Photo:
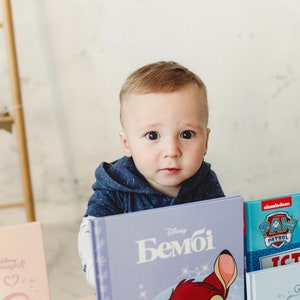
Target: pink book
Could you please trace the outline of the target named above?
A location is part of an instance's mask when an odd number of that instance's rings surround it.
[[[38,222],[31,222],[27,223],[5,227],[0,227],[0,300],[12,300],[16,299],[29,300],[50,300],[46,266],[41,228],[41,224]]]

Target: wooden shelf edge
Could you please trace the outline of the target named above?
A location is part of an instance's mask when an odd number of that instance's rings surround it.
[[[14,118],[11,116],[0,116],[0,123],[12,123],[14,122]]]
[[[17,207],[24,206],[24,202],[15,202],[17,203],[12,203],[4,204],[0,205],[0,209],[12,208]]]

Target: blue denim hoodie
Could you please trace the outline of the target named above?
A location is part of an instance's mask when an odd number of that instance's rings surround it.
[[[104,216],[131,212],[191,202],[221,197],[225,196],[219,183],[216,175],[211,169],[210,164],[204,161],[195,175],[183,182],[177,196],[175,197],[168,196],[152,188],[147,182],[143,176],[136,168],[132,158],[124,157],[111,163],[102,162],[95,172],[96,181],[93,185],[94,194],[90,197],[87,210],[84,216],[89,216],[100,217]]]

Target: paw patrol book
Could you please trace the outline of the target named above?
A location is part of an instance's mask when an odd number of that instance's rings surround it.
[[[245,240],[246,262],[246,268],[247,272],[280,266],[300,261],[300,228],[298,223],[300,216],[300,194],[291,194],[289,195],[265,199],[248,201],[245,202],[245,223],[246,233]]]
[[[186,300],[198,299],[207,300],[217,295],[219,299],[226,299],[237,300],[244,299],[244,258],[243,235],[243,199],[237,196],[202,201],[131,213],[100,218],[91,220],[91,229],[95,269],[97,300],[118,300],[122,299],[139,300]]]
[[[41,224],[38,222],[29,222],[27,223],[4,227],[0,227],[0,300],[50,300],[49,293],[46,266],[41,228]]]
[[[272,268],[246,273],[247,293],[247,300],[287,300],[300,299],[300,263],[296,263],[284,266],[280,266],[276,268]]]

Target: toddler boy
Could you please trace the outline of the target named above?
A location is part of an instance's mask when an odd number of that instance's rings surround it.
[[[122,129],[120,133],[121,142],[125,156],[111,163],[102,162],[95,172],[96,180],[93,186],[94,192],[88,203],[88,207],[83,219],[78,239],[79,252],[83,268],[86,273],[88,282],[94,283],[89,231],[88,219],[161,207],[216,198],[225,196],[216,175],[211,169],[210,165],[204,159],[207,149],[209,135],[207,94],[205,85],[197,75],[177,63],[161,61],[156,63],[149,64],[133,72],[126,80],[120,92],[120,114]]]

